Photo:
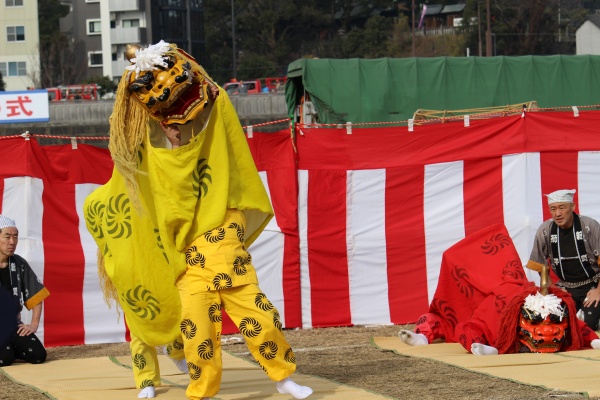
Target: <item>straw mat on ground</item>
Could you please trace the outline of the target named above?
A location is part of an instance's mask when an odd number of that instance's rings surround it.
[[[459,343],[436,343],[424,346],[409,346],[396,337],[375,337],[372,342],[378,347],[385,350],[391,350],[398,354],[407,356],[431,359],[472,371],[525,384],[563,391],[584,393],[591,397],[600,396],[600,376],[597,371],[600,366],[600,350],[594,349],[546,354],[532,353],[508,354],[492,356],[475,356],[469,353]]]
[[[39,365],[20,363],[0,369],[6,375],[13,380],[32,387],[47,394],[49,398],[60,400],[130,400],[137,399],[138,389],[134,388],[130,356],[103,357],[49,361]],[[277,393],[274,383],[268,379],[259,366],[224,352],[223,357],[224,368],[221,389],[216,399],[227,400],[240,399],[281,400],[292,399],[291,395],[285,395]],[[314,392],[310,399],[381,400],[390,398],[318,378],[295,373],[294,380],[300,384],[312,387]],[[159,360],[163,385],[156,389],[157,400],[180,400],[186,398],[185,391],[189,379],[188,375],[179,372],[167,357],[160,355]]]

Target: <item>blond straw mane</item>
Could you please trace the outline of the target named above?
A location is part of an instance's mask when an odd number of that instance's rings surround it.
[[[118,297],[118,293],[115,287],[110,279],[107,274],[104,263],[104,258],[99,248],[97,254],[97,260],[99,281],[101,289],[102,290],[105,303],[111,308],[113,301],[117,306],[117,311],[119,304]]]
[[[109,120],[110,124],[110,135],[109,148],[115,167],[124,178],[127,191],[131,201],[139,210],[138,185],[136,178],[138,171],[138,150],[140,145],[144,142],[149,115],[143,108],[136,104],[135,100],[131,98],[128,89],[130,71],[126,71],[123,75],[118,86],[114,108]]]

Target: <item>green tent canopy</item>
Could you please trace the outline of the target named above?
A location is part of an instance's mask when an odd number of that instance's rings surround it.
[[[309,95],[315,107],[320,123],[341,123],[390,122],[408,120],[418,109],[447,110],[492,107],[536,101],[539,107],[580,106],[600,104],[600,56],[592,55],[569,56],[555,55],[551,56],[445,57],[426,58],[336,59],[299,59],[289,64],[285,92],[289,117],[293,119],[295,110],[305,92]]]

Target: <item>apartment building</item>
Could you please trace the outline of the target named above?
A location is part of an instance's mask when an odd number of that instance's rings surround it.
[[[1,0],[0,24],[1,28],[0,44],[0,69],[7,91],[24,90],[31,87],[35,87],[39,79],[39,42],[38,9],[37,0]]]
[[[128,63],[123,54],[127,44],[134,43],[145,45],[157,42],[162,39],[167,42],[174,43],[195,57],[204,54],[204,38],[203,21],[204,13],[202,0],[62,0],[61,2],[70,6],[71,12],[61,20],[61,31],[70,36],[74,42],[83,42],[87,59],[87,67],[83,79],[93,76],[107,76],[117,82]]]

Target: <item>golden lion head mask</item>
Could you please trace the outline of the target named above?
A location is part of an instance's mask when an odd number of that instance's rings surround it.
[[[150,115],[155,120],[169,124],[184,124],[194,119],[208,105],[207,87],[215,84],[209,80],[206,73],[190,55],[173,45],[162,41],[144,48],[138,45],[128,45],[125,55],[132,64],[125,68],[132,72],[127,75],[129,80],[128,89],[132,98],[136,100]]]

